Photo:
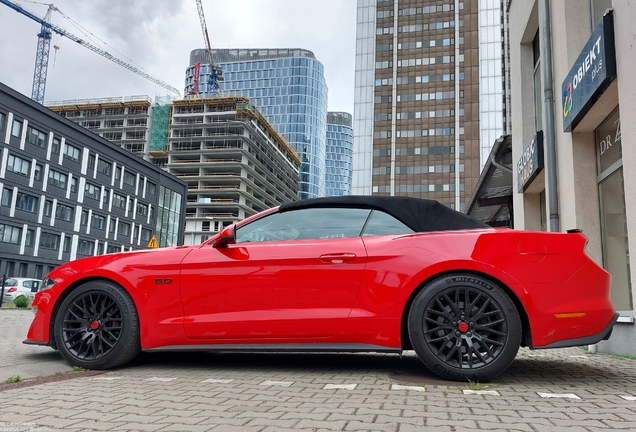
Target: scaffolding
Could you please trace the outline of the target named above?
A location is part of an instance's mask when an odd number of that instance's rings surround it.
[[[152,158],[166,158],[167,156],[168,132],[170,119],[171,101],[170,96],[156,96],[153,108],[152,128],[151,137],[150,149],[149,153]]]

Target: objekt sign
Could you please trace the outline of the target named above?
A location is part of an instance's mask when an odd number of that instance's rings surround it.
[[[568,74],[562,85],[562,98],[563,130],[570,133],[582,119],[600,95],[604,92],[607,87],[616,77],[616,66],[614,36],[613,16],[610,12],[603,16]]]

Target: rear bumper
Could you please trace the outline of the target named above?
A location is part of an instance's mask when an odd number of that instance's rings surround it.
[[[613,327],[619,317],[619,313],[616,313],[605,328],[598,333],[594,335],[558,341],[544,346],[534,346],[531,348],[536,349],[561,348],[567,347],[580,346],[595,344],[603,340],[609,339],[613,329]]]

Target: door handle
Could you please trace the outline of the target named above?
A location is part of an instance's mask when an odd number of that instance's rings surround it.
[[[357,256],[353,253],[333,253],[331,254],[324,254],[320,256],[320,260],[326,263],[342,264],[343,263],[350,262],[354,261]]]

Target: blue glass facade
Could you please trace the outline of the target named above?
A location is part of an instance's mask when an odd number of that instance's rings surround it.
[[[256,106],[279,133],[288,139],[289,144],[293,146],[300,156],[302,163],[300,170],[299,198],[304,199],[325,196],[325,175],[327,112],[327,87],[324,75],[324,67],[310,51],[299,49],[218,49],[213,51],[215,62],[223,69],[224,81],[220,81],[220,91],[224,96],[239,95],[249,97],[252,104]],[[185,94],[189,94],[193,87],[194,77],[194,66],[202,50],[196,50],[191,53],[191,65],[186,72]],[[209,66],[202,64],[200,68],[199,89],[199,96],[205,97],[213,96],[201,92],[206,89],[209,72]]]
[[[351,195],[352,178],[353,140],[352,118],[351,114],[343,112],[328,112],[327,119],[326,169],[325,183],[327,196],[336,196]]]

